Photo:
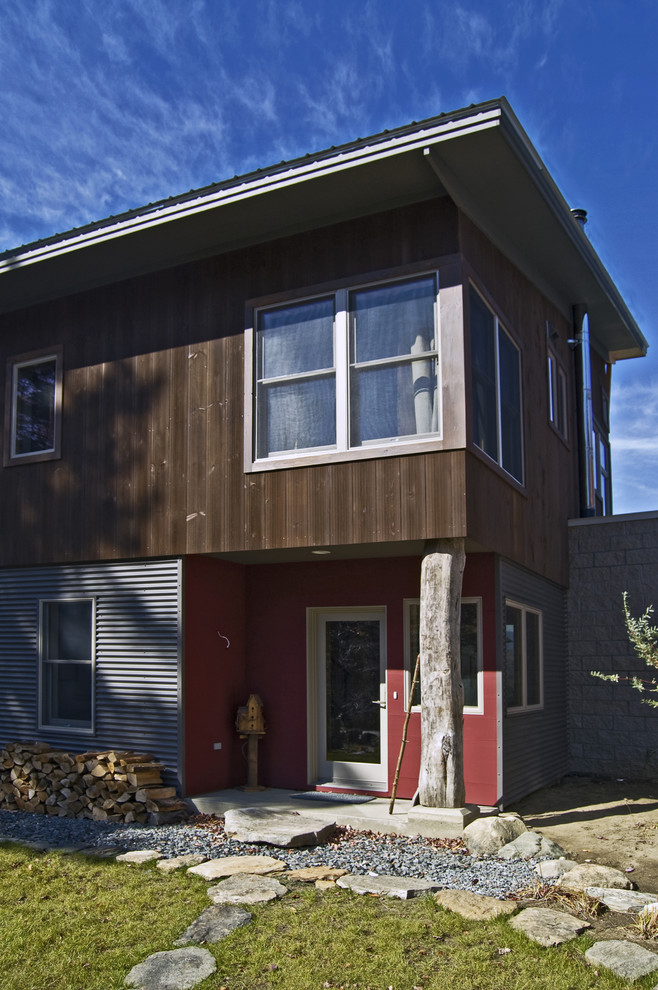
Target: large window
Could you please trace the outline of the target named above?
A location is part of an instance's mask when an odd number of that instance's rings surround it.
[[[481,622],[481,598],[462,598],[461,603],[461,619],[460,652],[462,681],[464,689],[464,708],[466,712],[478,713],[482,712],[482,645]],[[413,698],[409,698],[412,676],[420,646],[419,633],[420,605],[418,600],[406,600],[404,604],[406,685],[405,690],[405,708],[411,700],[412,707],[417,708],[421,706],[422,692],[419,678],[417,682]]]
[[[519,349],[477,292],[471,286],[470,295],[471,363],[472,381],[473,436],[475,444],[519,482],[523,483],[522,408],[521,399],[521,365]]]
[[[41,621],[40,666],[41,725],[45,727],[75,729],[91,729],[93,721],[94,620],[94,601],[89,599],[76,600],[42,601],[41,606]]]
[[[543,661],[542,638],[542,616],[541,612],[527,606],[507,601],[504,607],[505,699],[508,712],[540,708],[543,703]]]
[[[61,383],[61,349],[24,355],[9,360],[7,371],[5,445],[4,465],[55,458],[59,456],[60,435]]]
[[[304,454],[355,450],[374,445],[438,435],[440,426],[437,380],[437,280],[435,274],[341,291],[306,300],[255,311],[254,454],[256,461]]]

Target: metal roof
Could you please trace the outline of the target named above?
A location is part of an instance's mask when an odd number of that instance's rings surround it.
[[[575,303],[587,304],[593,341],[608,359],[643,355],[648,345],[630,311],[505,99],[501,98],[421,121],[192,191],[0,254],[0,311],[6,311],[199,258],[447,193],[484,233],[567,315]]]

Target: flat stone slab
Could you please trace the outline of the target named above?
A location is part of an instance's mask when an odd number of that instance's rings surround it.
[[[289,892],[286,887],[273,877],[244,874],[238,874],[230,877],[215,886],[208,889],[208,895],[215,905],[232,905],[266,903],[272,900],[282,897]]]
[[[283,848],[294,848],[320,844],[326,841],[335,829],[335,822],[312,818],[289,812],[282,812],[264,808],[229,809],[225,814],[225,831],[228,836],[239,841],[272,845]]]
[[[345,869],[332,868],[324,866],[314,866],[288,871],[285,873],[284,878],[306,882],[329,881],[334,882],[342,876],[346,875],[349,871]]]
[[[573,869],[579,865],[577,862],[564,857],[560,857],[556,859],[545,860],[537,864],[535,870],[541,877],[549,879],[560,877]]]
[[[658,970],[658,954],[633,943],[616,940],[607,940],[596,943],[585,952],[585,957],[590,964],[603,967],[631,983],[648,974]]]
[[[463,831],[463,840],[472,855],[497,854],[501,848],[514,840],[520,835],[528,830],[521,818],[514,816],[495,816],[479,819],[466,826]]]
[[[453,889],[438,890],[434,895],[435,901],[443,907],[467,919],[474,920],[486,920],[503,915],[513,914],[517,909],[518,905],[512,901],[503,901],[487,895],[481,895],[470,891]]]
[[[198,865],[206,861],[206,857],[201,854],[188,854],[161,860],[157,862],[157,868],[166,873],[169,873],[184,867],[190,867]]]
[[[497,856],[502,859],[520,859],[525,860],[533,858],[548,857],[555,859],[566,856],[565,850],[555,842],[547,838],[538,832],[528,831],[523,833],[511,842],[499,849]]]
[[[563,875],[559,882],[559,888],[578,892],[583,891],[588,887],[597,887],[627,889],[632,889],[632,884],[627,875],[617,869],[596,864],[589,864],[585,863],[577,866]]]
[[[368,876],[349,874],[339,878],[336,882],[339,887],[349,889],[358,894],[372,894],[408,899],[430,892],[434,892],[440,889],[441,883],[418,878],[412,878],[382,875],[378,876]]]
[[[193,867],[189,868],[188,872],[208,880],[214,880],[238,874],[245,874],[264,875],[285,870],[287,864],[270,856],[250,855],[244,856],[230,856],[213,859]]]
[[[179,939],[175,940],[174,945],[183,946],[191,942],[212,944],[220,941],[232,932],[248,924],[252,919],[251,914],[240,907],[223,904],[219,905],[215,904],[205,909],[197,919],[190,925]]]
[[[550,908],[527,908],[509,921],[510,925],[516,930],[521,932],[534,942],[546,947],[555,946],[575,938],[585,930],[591,927],[589,923],[565,913]]]
[[[208,950],[195,947],[191,947],[155,953],[133,968],[123,982],[129,987],[134,987],[140,990],[190,990],[216,972],[216,961]]]
[[[641,893],[636,891],[592,886],[584,889],[587,896],[594,898],[604,904],[609,910],[621,913],[640,913],[647,905],[658,903],[658,895],[649,893]]]
[[[159,860],[164,858],[163,854],[156,850],[133,850],[116,856],[116,861],[137,865],[143,864],[154,861]]]

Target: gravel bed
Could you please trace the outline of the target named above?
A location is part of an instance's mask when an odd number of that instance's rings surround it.
[[[226,837],[221,819],[203,815],[188,824],[152,826],[95,822],[90,820],[49,817],[20,812],[0,811],[0,837],[38,844],[48,848],[104,849],[116,846],[116,852],[154,848],[169,858],[190,853],[199,853],[210,859],[224,856],[268,853],[281,860],[291,869],[320,865],[344,869],[356,874],[421,877],[441,883],[441,887],[464,889],[500,898],[506,897],[534,885],[538,879],[534,869],[536,861],[503,861],[494,857],[469,855],[458,842],[443,848],[438,840],[405,837],[386,833],[363,832],[343,827],[337,828],[335,838],[323,845],[299,849],[284,849],[232,840]]]

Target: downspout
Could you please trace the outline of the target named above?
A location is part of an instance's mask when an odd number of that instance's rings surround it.
[[[577,304],[573,309],[573,317],[575,338],[571,343],[575,350],[579,444],[579,469],[581,516],[587,517],[596,515],[595,492],[592,398],[592,383],[588,311],[584,304]]]

